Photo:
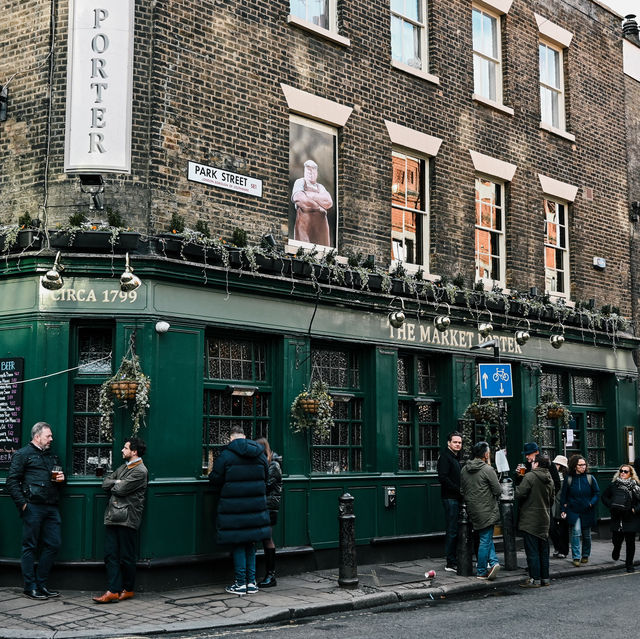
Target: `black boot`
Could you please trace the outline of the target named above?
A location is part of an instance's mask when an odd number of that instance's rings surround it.
[[[258,583],[258,587],[262,589],[263,588],[275,587],[277,583],[275,576],[275,558],[276,552],[275,548],[265,548],[264,551],[266,575],[262,581]]]

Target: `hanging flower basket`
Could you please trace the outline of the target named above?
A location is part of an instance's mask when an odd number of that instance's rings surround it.
[[[138,356],[132,353],[128,353],[129,357],[123,357],[118,370],[114,375],[103,383],[100,389],[99,402],[100,423],[102,431],[105,436],[111,436],[114,400],[126,401],[132,417],[132,433],[136,435],[144,420],[149,404],[150,380],[141,370]]]
[[[315,381],[309,389],[304,390],[296,397],[291,406],[291,426],[294,432],[300,432],[313,429],[321,438],[328,436],[334,424],[332,413],[333,401],[324,382]]]
[[[532,439],[540,444],[544,444],[546,431],[548,425],[547,421],[551,419],[556,419],[560,420],[561,426],[564,429],[568,428],[571,418],[571,412],[566,406],[562,404],[554,394],[550,392],[546,392],[541,397],[540,403],[535,408],[536,422],[532,430]]]
[[[552,419],[560,418],[563,417],[564,413],[564,408],[560,407],[549,407],[547,410],[547,418]]]

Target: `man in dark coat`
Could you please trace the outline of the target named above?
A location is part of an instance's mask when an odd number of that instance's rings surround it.
[[[65,478],[57,457],[49,450],[53,439],[51,427],[47,422],[37,422],[31,430],[32,441],[13,455],[6,483],[7,489],[15,503],[22,519],[22,550],[21,565],[24,582],[24,595],[32,599],[41,600],[59,596],[59,592],[48,589],[47,582],[49,573],[61,544],[61,520],[58,507],[59,489]],[[38,562],[37,573],[34,567],[39,543],[42,548]]]
[[[146,444],[141,438],[131,437],[125,443],[121,452],[125,463],[103,480],[102,487],[110,496],[104,517],[105,530],[104,555],[108,581],[108,590],[102,595],[92,599],[97,604],[113,603],[133,598],[137,555],[137,532],[141,523],[148,481],[148,471],[141,458],[146,453]]]
[[[457,572],[457,545],[459,504],[462,498],[460,490],[460,474],[461,470],[460,455],[462,444],[462,434],[455,431],[448,435],[447,450],[440,455],[437,462],[437,469],[441,490],[441,497],[445,514],[445,550],[446,562],[445,571]]]
[[[523,450],[523,454],[525,458],[525,462],[523,465],[525,469],[525,473],[530,472],[532,468],[532,462],[540,452],[540,450],[536,442],[528,442],[524,444]],[[549,469],[554,486],[555,492],[558,493],[562,486],[559,473],[555,464],[550,464]],[[515,478],[515,484],[518,485],[522,481],[523,475],[516,473]]]
[[[233,594],[243,595],[258,592],[258,588],[255,582],[255,547],[253,543],[271,538],[270,518],[267,510],[266,495],[266,484],[268,476],[268,462],[263,447],[246,437],[241,426],[233,426],[231,430],[229,444],[223,448],[216,460],[209,478],[219,495],[216,524],[218,544],[233,546],[232,554],[234,563],[235,582],[225,590]]]

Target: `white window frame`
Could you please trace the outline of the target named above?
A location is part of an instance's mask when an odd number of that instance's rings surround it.
[[[420,33],[419,44],[421,53],[419,61],[420,67],[406,63],[394,57],[393,46],[393,37],[391,40],[392,49],[391,54],[393,66],[411,72],[428,75],[428,16],[426,0],[418,0],[419,7],[422,19],[417,21],[400,12],[394,10],[393,5],[393,0],[390,1],[391,24],[391,33],[393,33],[393,21],[394,17],[399,19],[404,23],[408,23],[420,29]],[[398,0],[404,3],[411,0]],[[405,44],[403,38],[401,43]]]
[[[564,78],[564,52],[562,48],[545,39],[540,39],[538,48],[540,65],[539,72],[540,100],[540,112],[541,124],[556,130],[562,131],[566,131],[565,85]],[[558,86],[554,86],[543,81],[543,71],[541,61],[541,51],[543,47],[554,52],[558,55]],[[553,123],[553,109],[551,109],[551,116],[550,120],[545,118],[543,94],[546,91],[558,97],[558,123]]]
[[[392,219],[394,208],[410,213],[417,213],[422,216],[423,223],[422,227],[423,237],[422,244],[423,262],[406,262],[406,255],[397,256],[394,247],[396,239],[404,242],[406,238],[404,230],[404,215],[403,219],[403,230],[401,234],[394,234],[393,227],[393,218],[391,226],[392,258],[391,263],[392,269],[401,264],[409,272],[416,272],[421,269],[426,273],[429,273],[430,226],[430,188],[431,170],[429,157],[406,148],[393,146],[392,157],[397,157],[414,160],[422,163],[424,167],[424,209],[417,209],[396,204],[392,201],[391,208]],[[418,251],[417,242],[414,249],[417,257]],[[392,192],[393,194],[394,183],[392,177]]]
[[[347,47],[351,46],[350,40],[342,35],[338,33],[338,21],[337,0],[327,0],[328,6],[328,18],[329,24],[328,29],[313,22],[313,16],[309,16],[309,7],[314,0],[289,0],[289,6],[290,12],[287,18],[288,23],[299,27],[307,31],[314,33],[332,41]],[[305,7],[305,17],[294,14],[292,5],[299,2],[303,3]]]
[[[545,197],[543,201],[544,229],[544,259],[545,281],[545,292],[553,298],[563,298],[567,300],[570,298],[570,265],[568,219],[569,210],[568,203],[551,197]],[[546,202],[555,205],[555,215],[558,216],[557,224],[558,228],[556,236],[556,243],[552,243],[548,241],[548,234],[547,227],[548,223]],[[546,254],[548,248],[557,251],[561,251],[564,267],[561,271],[557,268],[549,268],[547,265]],[[548,281],[548,273],[555,272],[557,284],[556,289],[560,283],[564,290],[551,290],[547,283]],[[564,208],[564,223],[560,224],[559,213],[560,206]],[[564,245],[563,247],[561,241],[562,235],[561,230],[564,230]]]
[[[503,104],[503,87],[501,21],[502,16],[498,13],[488,10],[486,7],[474,4],[472,7],[472,37],[473,59],[474,81],[474,95],[482,99],[501,105]],[[473,40],[473,17],[476,12],[490,17],[495,20],[496,30],[497,57],[494,58],[476,49],[476,44]],[[495,65],[495,96],[492,97],[489,93],[483,92],[484,87],[480,86],[476,83],[476,60],[488,61],[491,64]]]
[[[482,281],[486,289],[492,289],[495,285],[505,289],[506,255],[505,222],[506,218],[505,211],[505,183],[490,176],[484,175],[476,175],[474,183],[474,249],[475,279],[476,283]],[[478,181],[487,181],[496,186],[500,191],[500,204],[499,208],[500,222],[500,228],[499,230],[479,224],[475,210],[478,203]],[[480,269],[478,245],[478,231],[484,231],[497,234],[498,238],[498,252],[497,257],[499,261],[499,277],[495,279],[491,277],[486,277],[480,273]]]

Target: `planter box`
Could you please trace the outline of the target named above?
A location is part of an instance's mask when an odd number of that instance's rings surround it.
[[[312,272],[312,266],[310,263],[298,258],[293,258],[291,268],[293,274],[304,277],[310,277]]]
[[[108,231],[80,231],[73,233],[66,231],[54,231],[49,234],[51,247],[56,249],[71,248],[80,250],[99,251],[110,253],[113,252],[122,252],[133,251],[137,249],[140,234],[136,232],[124,231],[120,232],[114,244],[111,244],[112,234]]]
[[[41,231],[36,229],[26,229],[24,230],[20,230],[18,234],[17,243],[18,247],[24,250],[28,249],[31,250],[37,250],[41,248],[43,235]]]

